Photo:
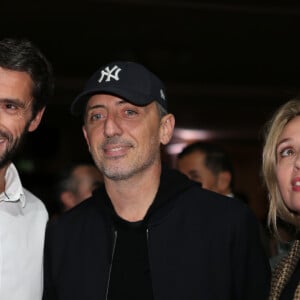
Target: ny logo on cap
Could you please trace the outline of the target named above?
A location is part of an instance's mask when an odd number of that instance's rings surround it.
[[[106,82],[108,82],[112,79],[111,78],[117,81],[119,80],[119,79],[118,75],[121,70],[122,69],[115,65],[112,69],[109,69],[109,67],[107,67],[103,70],[101,72],[101,76],[98,81],[100,83],[105,79]]]

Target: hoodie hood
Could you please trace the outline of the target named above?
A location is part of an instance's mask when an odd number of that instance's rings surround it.
[[[144,218],[144,222],[147,224],[153,224],[161,221],[171,210],[175,202],[174,199],[179,195],[187,190],[193,186],[200,186],[199,184],[191,180],[186,176],[175,169],[171,169],[164,165],[163,164],[160,179],[160,184],[156,195]],[[104,186],[94,191],[93,195],[95,199],[101,199],[100,207],[101,211],[102,209],[109,210],[112,215],[116,214],[110,199],[106,191]]]

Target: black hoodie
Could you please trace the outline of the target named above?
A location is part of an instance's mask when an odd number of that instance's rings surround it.
[[[220,299],[224,300],[267,299],[270,281],[270,267],[260,242],[258,224],[256,218],[246,205],[237,200],[202,189],[199,185],[178,172],[164,167],[162,171],[158,192],[142,223],[142,228],[146,233],[146,245],[148,252],[149,281],[152,286],[153,300],[165,300]],[[92,196],[48,226],[46,234],[45,251],[45,283],[44,300],[107,300],[111,270],[117,236],[116,232],[117,228],[110,200],[104,187],[97,190]],[[132,289],[138,285],[133,278]],[[122,300],[129,299],[123,294]],[[127,274],[130,278],[130,269]]]

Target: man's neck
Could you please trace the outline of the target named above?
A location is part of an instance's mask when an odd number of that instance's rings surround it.
[[[148,209],[154,200],[160,183],[161,165],[157,166],[151,167],[141,173],[137,174],[131,178],[123,181],[116,181],[105,179],[105,183],[107,192],[111,200],[115,210],[118,215],[122,218],[128,221],[139,221],[143,219],[146,214]]]

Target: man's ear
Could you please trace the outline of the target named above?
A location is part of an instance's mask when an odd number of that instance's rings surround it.
[[[230,185],[232,178],[231,173],[227,171],[221,171],[218,176],[218,191],[223,194],[228,194],[230,191],[231,190]]]
[[[83,134],[88,146],[89,151],[90,149],[90,145],[88,135],[86,131],[84,124],[82,127]]]
[[[40,123],[45,110],[45,107],[43,108],[39,111],[37,113],[35,117],[31,120],[28,128],[28,132],[32,132],[32,131],[36,130]]]
[[[175,125],[175,118],[173,114],[167,114],[161,119],[160,126],[160,139],[162,144],[165,145],[171,140],[173,133]]]

